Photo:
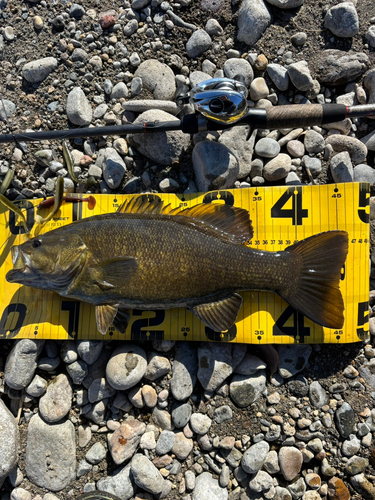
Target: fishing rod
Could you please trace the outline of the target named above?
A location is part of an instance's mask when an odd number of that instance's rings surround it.
[[[375,117],[375,104],[348,106],[341,104],[300,104],[276,106],[268,109],[260,108],[248,108],[247,97],[247,89],[243,82],[234,79],[224,78],[214,78],[200,83],[188,93],[186,86],[177,92],[176,101],[179,107],[189,103],[193,105],[195,113],[185,115],[181,120],[160,122],[158,121],[98,127],[74,128],[76,129],[16,133],[4,134],[0,135],[0,143],[27,142],[113,135],[122,135],[140,133],[151,133],[173,131],[181,131],[188,134],[193,134],[203,131],[211,131],[228,129],[236,125],[248,125],[253,128],[266,129],[297,128],[334,123],[348,118],[369,117]]]

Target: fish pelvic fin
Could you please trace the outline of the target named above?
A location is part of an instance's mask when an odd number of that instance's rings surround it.
[[[105,335],[108,329],[113,322],[117,314],[118,310],[118,304],[116,305],[99,305],[95,307],[95,313],[96,317],[97,327],[99,331],[102,335]]]
[[[172,209],[170,204],[164,205],[163,200],[149,200],[143,196],[134,197],[120,206],[117,211],[118,213],[139,214],[149,215],[152,214],[176,217],[176,222],[183,224],[194,224],[195,228],[204,232],[208,230],[214,231],[224,239],[236,243],[244,243],[253,237],[253,231],[252,222],[249,217],[249,212],[244,209],[224,204],[212,203],[201,203],[191,207],[182,209],[179,207]]]
[[[214,302],[201,304],[194,307],[191,310],[198,318],[214,331],[226,331],[234,324],[243,301],[242,297],[238,294],[233,294],[233,295],[225,299]]]
[[[293,307],[315,322],[322,326],[334,329],[342,329],[344,322],[344,303],[339,287],[341,271],[346,259],[348,251],[348,232],[336,230],[317,234],[286,248],[285,251],[293,253],[298,259],[300,270],[300,275],[295,286],[278,291],[279,295]]]

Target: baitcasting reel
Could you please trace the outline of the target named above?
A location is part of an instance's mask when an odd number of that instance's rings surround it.
[[[184,95],[180,94],[176,99],[178,106],[189,102],[195,107],[193,108],[207,118],[225,124],[229,124],[234,123],[242,118],[247,110],[247,90],[245,85],[240,81],[227,78],[215,78],[204,81],[193,88],[188,95]]]

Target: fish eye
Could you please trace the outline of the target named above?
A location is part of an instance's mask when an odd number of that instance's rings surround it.
[[[32,247],[34,248],[38,248],[42,244],[41,240],[34,240],[32,243]]]

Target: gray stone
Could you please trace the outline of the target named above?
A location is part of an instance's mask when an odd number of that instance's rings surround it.
[[[203,388],[208,391],[215,391],[233,372],[236,367],[242,360],[245,354],[244,348],[240,345],[232,344],[224,344],[206,343],[198,348],[198,371],[197,376]]]
[[[255,373],[259,370],[263,370],[267,368],[267,364],[262,360],[258,357],[250,353],[246,353],[243,359],[234,370],[234,373],[242,375],[251,375]]]
[[[275,181],[280,180],[286,177],[289,172],[291,168],[291,160],[290,156],[284,153],[279,153],[278,155],[267,162],[263,169],[262,173],[264,178],[269,181]]]
[[[127,137],[129,144],[136,148],[140,153],[156,162],[160,163],[164,165],[169,165],[180,160],[190,144],[190,138],[188,134],[185,134],[181,131],[172,131],[168,132],[158,132],[150,134],[129,134]],[[160,110],[149,110],[138,116],[134,123],[155,122],[172,121],[179,121],[176,117]]]
[[[368,467],[369,463],[368,459],[361,457],[357,456],[353,456],[346,462],[345,466],[345,470],[348,475],[353,476],[360,473],[364,472],[364,470]]]
[[[163,484],[164,480],[163,477],[158,470],[147,457],[143,455],[138,453],[133,458],[131,462],[131,473],[133,477],[135,483],[141,488],[154,495],[160,494],[163,488]]]
[[[289,86],[289,77],[287,69],[285,67],[275,63],[272,63],[267,65],[267,72],[269,76],[272,81],[280,91],[284,91],[288,90]]]
[[[370,387],[375,388],[375,358],[372,358],[367,361],[362,365],[360,365],[359,370],[360,375],[366,382]],[[374,429],[370,429],[375,431],[375,427],[374,425]]]
[[[326,142],[327,145],[331,145],[335,152],[348,152],[352,161],[356,165],[362,163],[366,159],[367,153],[367,148],[364,143],[354,137],[347,136],[339,134],[334,134],[327,137]]]
[[[156,340],[152,341],[152,348],[159,352],[168,352],[174,347],[176,343],[175,341],[163,340],[159,339],[161,340]]]
[[[170,452],[172,449],[174,445],[175,439],[175,434],[171,431],[167,430],[163,430],[160,434],[159,438],[156,445],[155,452],[159,455],[164,455]]]
[[[132,19],[128,21],[128,22],[124,27],[123,31],[125,36],[129,37],[137,31],[139,25],[137,20],[136,19]]]
[[[271,138],[264,137],[266,138],[262,138],[256,143],[255,148],[255,153],[260,156],[262,157],[269,158],[273,158],[279,154],[280,152],[280,146],[277,141]]]
[[[265,462],[267,455],[269,451],[269,445],[266,441],[261,441],[256,443],[246,450],[242,457],[241,462],[241,466],[246,473],[250,474],[254,474],[258,472],[263,466]]]
[[[0,489],[9,474],[16,466],[18,458],[20,439],[17,421],[0,398],[0,455],[1,459],[0,468]]]
[[[301,182],[297,174],[293,171],[290,171],[285,179],[285,185],[301,185]]]
[[[363,473],[350,477],[350,482],[355,491],[357,491],[364,499],[368,500],[372,500],[375,496],[375,488],[372,482],[371,482],[365,477]]]
[[[39,412],[43,419],[48,423],[53,423],[58,422],[68,414],[71,408],[73,395],[72,388],[68,378],[65,374],[59,374],[56,378],[51,381],[47,387],[47,390],[45,394],[39,401]]]
[[[69,93],[67,99],[66,110],[68,118],[74,125],[81,126],[85,126],[89,125],[92,119],[92,108],[86,96],[83,91],[80,87],[74,87]]]
[[[97,166],[102,169],[103,173],[103,177],[110,189],[115,189],[119,187],[124,177],[126,170],[126,166],[122,158],[114,148],[110,147],[99,151],[98,157],[96,161]]]
[[[80,357],[89,365],[93,364],[99,357],[103,347],[103,341],[87,340],[82,340],[77,342],[77,350]]]
[[[52,71],[56,69],[58,65],[57,59],[53,57],[48,57],[32,61],[24,65],[22,69],[22,74],[25,80],[30,83],[39,83],[46,79]]]
[[[370,166],[366,164],[358,164],[354,169],[354,173],[353,178],[354,182],[367,182],[371,184],[372,186],[375,182],[375,169]]]
[[[59,366],[61,361],[59,356],[52,358],[45,356],[38,358],[38,368],[41,370],[49,372],[53,372]]]
[[[6,99],[2,99],[0,102],[0,119],[1,121],[5,121],[13,115],[16,110],[16,105],[11,101]]]
[[[222,144],[211,141],[202,141],[195,146],[193,151],[192,158],[195,175],[195,182],[199,191],[203,192],[218,189],[232,188],[239,175],[239,163],[236,157],[227,147]]]
[[[26,461],[25,470],[29,481],[40,487],[53,491],[60,491],[69,485],[75,478],[76,458],[75,435],[73,424],[68,420],[62,423],[57,423],[50,425],[45,423],[37,413],[31,418],[28,429],[26,452]]]
[[[193,391],[197,378],[198,361],[197,354],[197,349],[187,342],[180,342],[176,344],[176,351],[173,364],[171,384],[171,391],[174,398],[178,401],[183,401],[190,397]]]
[[[88,372],[87,364],[82,360],[78,360],[66,366],[67,371],[70,376],[72,380],[73,384],[80,385],[85,378],[87,376]]]
[[[143,377],[149,380],[154,381],[170,372],[171,368],[170,362],[167,357],[163,356],[156,352],[149,351],[147,354],[148,356],[148,362],[146,371]]]
[[[244,79],[243,83],[248,87],[252,82],[254,77],[254,73],[252,68],[250,64],[247,60],[240,58],[230,58],[225,61],[223,68],[224,73],[225,77],[234,79],[233,78],[239,75],[241,75]]]
[[[353,36],[357,34],[359,30],[359,21],[355,5],[351,2],[347,1],[334,6],[327,11],[324,22],[324,27],[329,29],[335,36],[344,38]]]
[[[331,171],[334,182],[338,183],[343,182],[353,182],[353,167],[351,159],[349,153],[346,151],[342,151],[344,152],[339,153],[332,157],[330,164]]]
[[[304,91],[311,90],[314,86],[314,81],[312,77],[307,63],[304,59],[288,66],[287,70],[290,79],[293,85],[299,90]]]
[[[71,363],[75,362],[78,358],[78,355],[76,347],[76,343],[72,340],[69,340],[62,343],[60,350],[60,356],[64,363]]]
[[[73,18],[78,19],[82,18],[85,13],[85,10],[83,6],[79,4],[73,3],[70,8],[69,15]]]
[[[125,98],[127,97],[129,93],[128,88],[124,82],[120,82],[115,85],[111,91],[110,96],[111,99],[116,99]]]
[[[133,76],[141,78],[143,87],[153,94],[154,99],[161,100],[174,100],[174,95],[176,88],[174,72],[165,64],[154,59],[150,59],[141,63]]]
[[[292,498],[295,500],[302,498],[307,488],[305,481],[303,477],[300,477],[298,480],[293,483],[288,485],[287,488],[291,494]]]
[[[31,339],[22,339],[15,342],[6,360],[4,372],[4,376],[6,384],[13,389],[20,390],[27,386],[33,378],[37,364],[37,360],[38,356],[43,349],[44,341]]]
[[[253,491],[259,492],[266,491],[270,490],[273,486],[273,479],[267,472],[259,470],[256,474],[250,481],[249,486],[249,488]]]
[[[183,432],[179,432],[175,434],[175,441],[172,449],[172,453],[176,455],[177,459],[181,460],[185,460],[193,449],[193,440],[189,438],[186,438],[186,437]]]
[[[101,491],[107,492],[115,495],[122,500],[128,500],[132,498],[135,492],[135,486],[133,477],[131,473],[131,464],[116,469],[111,475],[101,479],[97,483],[97,489]]]
[[[211,78],[211,75],[208,74],[203,71],[192,71],[189,76],[190,84],[191,88],[193,88],[203,82]]]
[[[282,9],[293,9],[301,6],[304,2],[304,0],[267,0],[268,3]]]
[[[85,456],[86,460],[90,463],[95,465],[96,464],[100,463],[106,456],[106,449],[104,446],[101,442],[96,442],[88,451]]]
[[[246,177],[250,174],[252,157],[254,148],[254,141],[251,136],[249,140],[246,139],[249,133],[249,127],[245,126],[235,126],[223,131],[219,138],[218,142],[228,148],[234,155],[237,158],[239,167],[238,179],[242,179]]]
[[[170,413],[166,410],[162,410],[157,405],[153,410],[152,415],[152,419],[155,424],[159,427],[164,430],[173,430],[174,426]]]
[[[319,54],[317,58],[315,69],[320,84],[339,85],[354,81],[365,72],[369,64],[369,60],[366,54],[352,51],[347,52],[334,49],[328,49]]]
[[[323,136],[317,132],[313,130],[308,130],[305,135],[304,144],[305,148],[308,153],[319,153],[323,151],[325,146],[325,142]]]
[[[329,403],[329,397],[325,390],[323,388],[318,381],[314,381],[310,384],[309,389],[309,396],[311,404],[316,408],[320,408]]]
[[[369,151],[375,151],[375,130],[374,130],[362,138],[361,137],[361,142],[363,142]]]
[[[186,44],[186,52],[188,56],[193,59],[200,56],[205,52],[211,47],[212,43],[211,37],[209,35],[206,31],[202,29],[197,29],[199,30],[194,31],[189,39]]]
[[[86,51],[80,48],[75,48],[73,51],[72,55],[71,53],[71,59],[73,62],[77,62],[77,61],[85,63],[87,61],[88,55]]]
[[[160,180],[159,187],[161,191],[161,192],[168,193],[176,192],[179,188],[180,186],[177,181],[171,178],[166,178],[161,181]]]
[[[196,478],[196,483],[194,489],[192,493],[192,500],[228,500],[228,493],[227,489],[220,486],[217,479],[214,479],[209,472],[204,472]]]
[[[212,422],[208,415],[205,415],[201,413],[193,413],[190,418],[190,427],[195,434],[203,435],[207,434],[211,426]]]
[[[248,376],[249,375],[233,375],[230,387],[230,396],[235,403],[240,407],[245,407],[249,406],[258,399],[265,388],[266,380],[265,370],[259,370],[256,374]]]
[[[368,30],[365,35],[365,38],[368,44],[371,48],[375,48],[375,26],[373,25],[369,27]]]
[[[307,39],[307,34],[304,32],[296,32],[291,38],[292,43],[298,46],[301,46],[305,44]]]
[[[15,488],[21,484],[24,479],[24,476],[20,469],[17,467],[15,467],[9,475],[9,477],[8,475],[9,481],[14,488]]]
[[[92,470],[93,466],[84,460],[80,460],[77,467],[77,474],[76,472],[77,478],[79,478],[87,474]]]
[[[321,173],[322,169],[322,163],[320,159],[319,158],[311,157],[307,155],[304,155],[302,159],[305,166],[305,167],[309,169],[313,177],[317,176]]]
[[[341,450],[343,455],[347,457],[351,457],[357,453],[359,451],[361,444],[360,440],[353,434],[351,434],[348,439],[343,442]],[[351,475],[353,475],[357,473],[356,471],[355,473]]]
[[[237,25],[238,29],[237,38],[239,41],[251,46],[257,42],[263,33],[271,23],[272,18],[268,8],[263,0],[244,0],[241,4],[239,11]]]
[[[192,409],[190,404],[188,403],[184,403],[180,404],[179,403],[175,404],[172,410],[172,418],[174,425],[178,428],[183,428],[189,421],[192,413]]]
[[[211,36],[219,36],[223,33],[223,29],[220,25],[218,21],[215,19],[209,19],[206,24],[205,27],[205,31]]]
[[[355,423],[355,414],[353,410],[350,405],[346,402],[344,402],[341,407],[336,410],[335,415],[335,419],[336,427],[338,431],[342,437],[347,438],[349,435],[354,433]]]
[[[227,405],[223,405],[215,409],[214,414],[214,419],[217,424],[220,424],[227,420],[231,419],[233,415],[232,409]]]
[[[26,393],[31,396],[34,397],[39,397],[45,393],[47,386],[47,381],[38,375],[35,375],[33,379],[30,383],[26,388]]]
[[[111,386],[107,380],[104,377],[99,379],[95,379],[90,386],[88,390],[88,398],[90,403],[94,403],[101,400],[112,397],[117,391]]]
[[[279,348],[279,365],[278,370],[280,374],[283,378],[289,378],[293,376],[304,369],[307,363],[312,350],[311,345],[281,345]]]
[[[142,378],[147,368],[146,352],[141,348],[132,344],[124,344],[116,348],[112,354],[106,368],[106,377],[108,382],[114,389],[121,390],[125,390],[135,386]]]
[[[143,113],[145,111],[157,109],[169,113],[173,115],[177,115],[180,111],[180,109],[175,102],[166,100],[153,100],[148,99],[144,100],[134,100],[125,102],[122,106],[126,111],[130,111],[139,113]]]

